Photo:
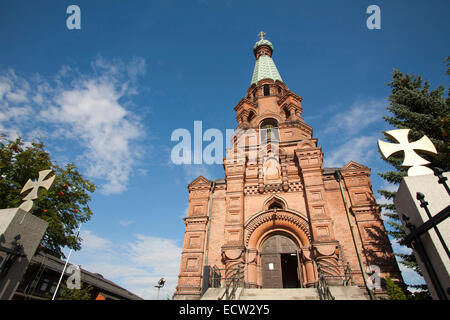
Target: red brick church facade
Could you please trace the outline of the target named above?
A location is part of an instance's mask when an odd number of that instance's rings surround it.
[[[176,299],[198,299],[201,294],[204,265],[215,266],[223,270],[222,277],[226,278],[229,273],[238,267],[242,268],[245,286],[260,288],[313,287],[318,279],[318,267],[330,275],[343,276],[345,264],[350,267],[354,285],[366,288],[363,272],[370,265],[378,266],[381,279],[389,276],[396,281],[403,281],[381,218],[380,207],[376,204],[370,180],[370,169],[358,163],[351,161],[342,168],[323,168],[323,152],[312,135],[312,128],[302,120],[302,98],[290,90],[281,79],[272,60],[273,46],[268,40],[262,39],[255,44],[254,53],[257,60],[251,86],[235,108],[238,124],[232,149],[227,150],[227,156],[224,160],[225,179],[210,181],[201,176],[189,184],[189,208],[185,222],[186,228],[178,284],[175,295]]]

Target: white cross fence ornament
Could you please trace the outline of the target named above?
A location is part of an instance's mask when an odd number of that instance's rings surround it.
[[[54,176],[46,180],[44,180],[53,170],[44,170],[39,172],[39,176],[37,181],[28,180],[21,191],[21,194],[30,189],[32,189],[23,199],[25,202],[22,203],[19,208],[23,209],[24,211],[28,212],[32,209],[33,205],[33,200],[37,199],[39,195],[39,188],[42,187],[48,190],[51,186],[56,176]]]
[[[420,175],[433,174],[433,170],[423,165],[431,163],[416,153],[416,150],[431,154],[437,154],[436,149],[431,140],[425,135],[420,139],[414,142],[409,142],[408,137],[409,129],[399,129],[395,130],[385,131],[385,134],[395,139],[399,144],[385,142],[381,140],[378,140],[378,148],[384,159],[386,160],[393,154],[403,151],[404,153],[404,160],[401,166],[404,167],[410,167],[408,170],[408,176],[415,176]]]

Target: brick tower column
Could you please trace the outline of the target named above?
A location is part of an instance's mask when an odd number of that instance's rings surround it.
[[[225,277],[230,278],[236,268],[244,266],[245,255],[244,234],[244,182],[246,158],[245,154],[241,154],[234,152],[224,160],[226,187],[226,215],[224,227],[224,244],[221,250],[222,261],[225,266]],[[234,147],[234,151],[238,150]]]
[[[357,243],[360,248],[363,262],[366,268],[371,265],[379,268],[380,276],[384,278],[388,276],[394,280],[401,283],[403,280],[394,256],[393,251],[382,220],[380,207],[376,203],[370,180],[370,169],[354,162],[350,162],[341,170],[342,176],[342,182],[348,206],[353,218],[357,231]],[[362,277],[359,267],[357,268],[356,275]]]
[[[201,176],[196,179],[188,186],[189,194],[189,199],[188,216],[184,219],[186,227],[180,266],[180,270],[178,284],[175,295],[177,299],[199,299],[201,294],[203,266],[205,253],[205,246],[208,218],[208,212],[209,200],[211,189],[211,182]]]
[[[304,195],[306,202],[306,206],[311,228],[312,240],[312,251],[317,264],[321,265],[323,269],[332,274],[339,274],[338,264],[339,254],[338,247],[339,243],[335,238],[333,224],[329,211],[328,204],[325,197],[326,193],[322,175],[323,169],[323,154],[320,147],[315,146],[295,150],[295,154],[297,158],[300,171],[300,175],[304,185]]]

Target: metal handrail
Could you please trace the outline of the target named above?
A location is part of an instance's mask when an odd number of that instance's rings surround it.
[[[222,279],[220,270],[217,266],[213,266],[210,270],[210,273],[208,287],[213,288],[219,288],[221,285],[221,281]]]
[[[318,280],[316,284],[316,287],[318,291],[320,300],[335,300],[335,299],[331,292],[321,267],[319,265],[317,269],[318,271]]]
[[[221,297],[217,298],[222,301],[225,296],[225,300],[232,300],[235,296],[237,288],[241,286],[241,282],[243,284],[242,277],[244,273],[243,272],[243,268],[244,267],[240,266],[239,267],[226,270],[232,272],[231,276],[229,279],[225,279],[226,283],[225,290]]]
[[[346,264],[342,265],[335,265],[323,260],[316,264],[319,266],[320,264],[323,277],[326,279],[342,279],[342,284],[345,286],[351,285],[353,283],[352,272],[350,265],[348,262]],[[338,274],[332,271],[336,270],[340,273]]]
[[[348,261],[346,261],[343,250],[341,245],[338,245],[338,259],[336,264],[330,263],[329,261],[322,259],[315,259],[316,265],[320,265],[324,278],[330,280],[342,280],[342,285],[345,286],[352,285],[353,283],[352,270],[350,265]]]

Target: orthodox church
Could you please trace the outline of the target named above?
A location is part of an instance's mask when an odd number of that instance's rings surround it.
[[[370,179],[370,169],[364,165],[351,161],[341,168],[324,168],[323,163],[323,153],[312,133],[312,129],[302,118],[302,97],[291,91],[283,81],[272,58],[274,46],[260,33],[261,39],[254,44],[253,51],[256,61],[250,87],[245,95],[234,108],[238,125],[232,141],[233,147],[227,150],[227,155],[223,162],[226,177],[211,181],[201,176],[197,178],[188,185],[189,197],[188,215],[185,219],[185,235],[175,299],[199,299],[207,287],[217,280],[222,287],[239,273],[239,284],[246,288],[301,288],[316,287],[320,278],[332,283],[349,282],[374,295],[385,293],[384,280],[387,275],[397,282],[403,282],[381,216],[380,207],[376,204]]]

